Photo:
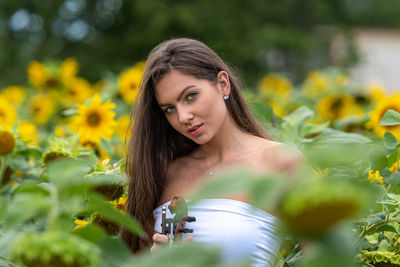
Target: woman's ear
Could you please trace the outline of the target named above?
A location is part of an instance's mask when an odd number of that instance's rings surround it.
[[[217,80],[218,86],[217,86],[223,96],[227,95],[229,96],[231,92],[230,82],[228,73],[225,71],[220,71],[217,76]]]

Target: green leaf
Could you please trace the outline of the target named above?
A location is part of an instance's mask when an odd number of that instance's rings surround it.
[[[8,163],[11,168],[15,170],[28,170],[30,169],[30,165],[27,159],[26,159],[22,156],[17,156],[9,159]]]
[[[314,111],[305,106],[301,106],[283,119],[288,123],[293,126],[297,126],[304,122],[306,120],[314,116]]]
[[[398,151],[397,149],[388,155],[387,156],[388,165],[386,166],[388,167],[392,166],[396,161],[397,163]]]
[[[399,145],[400,144],[395,137],[391,133],[387,132],[384,134],[383,141],[384,147],[389,151],[391,152],[395,150]]]
[[[9,202],[9,198],[7,197],[0,197],[0,222],[3,221],[3,217],[6,210],[7,206]]]
[[[369,234],[378,233],[380,233],[384,231],[392,232],[394,233],[398,233],[398,232],[393,226],[386,224],[384,225],[382,225],[378,227],[373,231]]]
[[[47,173],[48,171],[49,180],[53,182],[60,188],[83,183],[83,176],[89,172],[91,168],[91,164],[90,160],[84,159],[61,159],[50,162],[48,166]]]
[[[319,133],[325,129],[329,126],[329,122],[324,122],[326,123],[321,124],[305,123],[301,129],[301,135],[302,137],[306,137],[306,136],[314,134]]]
[[[73,231],[73,234],[78,236],[89,241],[94,242],[92,243],[97,243],[101,240],[106,237],[106,234],[102,228],[96,225],[92,224],[88,224],[83,228]]]
[[[118,267],[123,266],[127,264],[132,266],[136,260],[129,249],[118,237],[114,237],[106,236],[100,241],[99,246],[102,251],[101,255],[101,259],[99,263],[99,267]]]
[[[250,189],[251,197],[251,203],[256,207],[258,207],[262,209],[267,206],[272,195],[276,190],[277,186],[280,185],[280,179],[275,179],[268,177],[261,177],[263,178],[259,178],[253,182]]]
[[[382,118],[382,119],[380,123],[381,126],[391,126],[400,125],[400,113],[399,113],[392,109],[390,109],[386,111],[386,112]]]
[[[370,143],[371,141],[372,140],[362,135],[353,133],[349,133],[341,131],[328,128],[328,129],[324,130],[322,135],[314,139],[313,143],[320,145],[327,144],[327,143],[336,144],[361,144]]]
[[[369,216],[362,221],[364,221],[371,225],[371,224],[375,224],[384,222],[386,219],[386,213],[384,212],[378,212],[380,213],[376,213]]]
[[[150,253],[140,259],[135,265],[139,267],[170,266],[177,267],[184,267],[188,266],[195,267],[201,267],[205,266],[216,267],[220,262],[220,251],[217,247],[207,246],[199,244],[192,242],[186,242],[188,243],[178,244],[170,247],[166,246],[162,247],[153,253]]]
[[[376,170],[380,170],[384,169],[387,165],[388,164],[388,160],[386,155],[386,151],[382,145],[378,146],[373,145],[373,150],[369,153],[368,158],[371,168],[371,169]]]
[[[25,147],[21,149],[18,151],[18,155],[25,156],[23,157],[28,157],[32,156],[36,158],[40,158],[42,156],[43,150],[41,147],[37,147],[29,146],[30,147]]]
[[[400,173],[396,172],[398,173],[392,173],[389,178],[384,178],[384,180],[383,180],[385,184],[400,184]]]
[[[50,192],[47,187],[50,185],[48,183],[44,183],[38,184],[34,182],[30,181],[27,182],[25,182],[17,186],[13,192],[13,194],[26,193],[39,193],[45,195],[49,195],[49,191]]]
[[[88,184],[98,185],[105,184],[123,184],[124,182],[125,181],[123,176],[122,175],[112,174],[108,174],[100,173],[102,174],[97,174],[89,176],[85,181]]]
[[[91,210],[99,212],[102,216],[108,220],[116,223],[121,225],[125,227],[133,233],[144,238],[145,234],[139,222],[134,218],[130,216],[122,214],[121,212],[116,210],[107,200],[98,194],[91,193],[89,197],[89,207]]]
[[[112,146],[111,142],[106,140],[107,139],[102,138],[100,144],[99,144],[101,148],[105,150],[109,155],[112,155],[114,151],[112,147]]]
[[[273,110],[271,106],[264,103],[258,102],[251,102],[249,105],[252,113],[256,118],[259,122],[263,123],[270,122],[268,123],[272,122],[273,116]]]
[[[74,108],[72,109],[65,109],[61,111],[61,113],[63,116],[68,117],[73,116],[77,114],[77,110]]]
[[[17,266],[12,263],[13,262],[7,261],[7,260],[0,257],[0,267],[12,267]]]
[[[40,194],[34,193],[22,193],[14,196],[12,200],[8,205],[6,211],[4,215],[4,226],[7,228],[15,227],[19,224],[21,224],[32,218],[39,219],[38,215],[46,216],[50,208],[51,204],[48,198]]]

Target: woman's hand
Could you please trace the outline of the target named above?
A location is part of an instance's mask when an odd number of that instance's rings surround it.
[[[157,233],[152,236],[153,241],[153,244],[151,248],[150,249],[151,252],[153,252],[158,249],[158,248],[164,244],[168,244],[169,240],[168,236],[162,234]],[[188,236],[182,241],[184,242],[193,241],[193,237],[192,236]]]
[[[158,247],[162,245],[163,244],[168,244],[169,240],[169,238],[167,237],[169,236],[157,233],[155,234],[154,234],[152,238],[153,240],[153,244],[150,250],[152,252],[153,252],[158,249]]]

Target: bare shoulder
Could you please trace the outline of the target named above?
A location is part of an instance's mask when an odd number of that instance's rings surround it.
[[[305,158],[301,151],[295,148],[285,144],[269,140],[265,140],[262,144],[261,149],[260,161],[265,164],[270,165],[274,170],[286,173],[293,173],[305,162]]]
[[[181,157],[174,160],[169,163],[168,170],[167,180],[168,182],[171,178],[176,177],[182,176],[183,168],[183,166],[187,165],[189,160],[187,157]]]

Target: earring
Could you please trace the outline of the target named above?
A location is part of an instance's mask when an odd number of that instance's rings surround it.
[[[228,100],[229,99],[229,95],[224,95],[223,99],[224,97],[224,100]]]

